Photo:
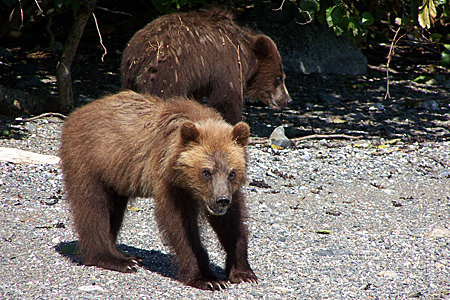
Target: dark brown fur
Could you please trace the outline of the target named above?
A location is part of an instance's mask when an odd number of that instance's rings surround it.
[[[124,51],[121,66],[123,88],[167,98],[174,96],[192,96],[199,100],[203,97],[208,97],[208,105],[216,108],[229,123],[235,124],[242,119],[243,91],[245,89],[251,101],[259,100],[272,107],[285,107],[291,100],[284,83],[285,79],[280,55],[274,42],[267,36],[255,33],[248,29],[240,27],[233,21],[233,16],[228,12],[217,8],[203,12],[177,13],[163,16],[150,23],[132,37]]]
[[[79,237],[80,255],[84,264],[125,272],[134,272],[138,264],[134,258],[125,256],[116,249],[116,239],[121,226],[129,198],[140,197],[153,197],[155,202],[155,217],[163,236],[175,253],[180,269],[180,280],[185,284],[204,289],[219,289],[227,287],[229,283],[219,280],[211,271],[208,256],[200,241],[198,222],[199,214],[204,214],[216,233],[227,254],[226,273],[230,282],[256,282],[256,277],[248,264],[247,255],[247,229],[244,223],[246,216],[245,199],[240,187],[246,182],[247,146],[250,128],[244,123],[238,123],[234,127],[225,122],[216,112],[196,102],[182,98],[165,101],[155,96],[142,96],[129,90],[91,102],[72,113],[65,122],[62,135],[61,156],[63,174],[76,229]]]

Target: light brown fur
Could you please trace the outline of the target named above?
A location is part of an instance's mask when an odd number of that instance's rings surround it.
[[[97,100],[73,112],[66,121],[62,132],[61,156],[64,179],[77,233],[79,237],[80,255],[84,264],[125,272],[136,271],[137,263],[135,258],[125,256],[114,247],[129,198],[140,197],[153,197],[155,202],[155,217],[164,238],[173,249],[180,267],[180,280],[186,284],[204,289],[223,289],[229,284],[218,279],[210,269],[208,256],[200,241],[198,226],[198,214],[204,214],[217,234],[227,254],[226,274],[231,282],[237,283],[243,281],[256,282],[256,278],[247,261],[247,231],[244,221],[246,217],[245,198],[240,188],[246,183],[247,145],[250,128],[244,123],[238,123],[234,127],[225,122],[218,113],[191,100],[180,98],[165,101],[155,96],[143,96],[129,90]]]

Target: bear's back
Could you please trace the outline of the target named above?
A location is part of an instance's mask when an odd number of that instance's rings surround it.
[[[233,20],[231,13],[218,9],[201,12],[186,12],[167,15],[161,17],[148,24],[131,38],[123,53],[121,65],[122,79],[122,88],[157,95],[164,98],[169,98],[173,96],[194,96],[199,100],[204,96],[209,96],[208,86],[217,82],[230,80],[234,82],[236,78],[225,78],[220,74],[228,73],[230,68],[234,70],[232,74],[239,76],[238,58],[236,56],[239,48],[242,71],[245,75],[247,67],[253,59],[251,51],[252,33],[249,29],[238,26]]]
[[[178,141],[178,130],[182,123],[189,120],[195,123],[201,123],[205,120],[213,120],[220,123],[225,123],[218,113],[194,101],[183,98],[175,98],[170,101],[166,101],[156,96],[141,95],[131,91],[126,91],[91,102],[72,113],[65,122],[62,134],[60,154],[62,159],[62,167],[65,174],[76,176],[79,171],[83,169],[82,174],[90,173],[93,177],[97,174],[102,174],[102,180],[107,185],[116,185],[118,192],[125,194],[134,194],[138,196],[142,187],[142,181],[155,180],[163,174],[169,172],[170,165],[160,162],[168,162],[167,157],[171,156],[176,149]]]

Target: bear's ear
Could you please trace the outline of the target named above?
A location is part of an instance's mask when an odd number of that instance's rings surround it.
[[[273,47],[273,41],[268,37],[264,35],[259,35],[255,37],[254,41],[253,50],[256,55],[257,59],[263,59],[267,58],[271,55],[271,51]]]
[[[181,142],[184,144],[182,145],[186,145],[190,142],[197,142],[200,134],[196,126],[193,122],[187,121],[183,123],[182,124],[180,128],[180,132]]]
[[[239,122],[233,127],[232,132],[233,139],[241,146],[243,147],[247,146],[249,138],[250,133],[250,129],[249,125],[243,122]]]

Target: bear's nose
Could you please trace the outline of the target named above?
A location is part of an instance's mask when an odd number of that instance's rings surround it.
[[[292,104],[293,101],[291,97],[289,95],[288,98],[287,103],[288,105]]]
[[[225,196],[219,196],[216,198],[216,202],[219,207],[223,207],[224,208],[228,206],[229,206],[230,202],[230,201],[229,197]]]

